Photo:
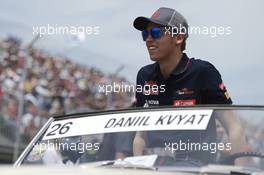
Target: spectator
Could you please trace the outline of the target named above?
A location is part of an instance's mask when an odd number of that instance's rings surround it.
[[[98,92],[98,85],[103,83],[116,82],[116,83],[127,82],[124,78],[105,74],[101,71],[93,67],[86,67],[75,63],[66,58],[57,56],[51,56],[38,49],[32,48],[28,50],[29,57],[23,49],[21,41],[14,37],[10,37],[0,41],[0,60],[2,64],[0,66],[0,102],[2,110],[3,118],[10,123],[10,127],[15,127],[16,123],[18,102],[20,89],[19,83],[21,82],[23,67],[27,65],[27,75],[25,80],[23,90],[25,95],[24,112],[22,119],[22,125],[21,134],[30,139],[39,129],[48,118],[48,115],[81,112],[89,112],[97,110],[112,109],[129,107],[128,103],[133,95],[130,93],[116,93],[112,94],[111,103],[109,103],[109,98],[110,97]],[[6,106],[10,106],[8,111],[3,109]]]

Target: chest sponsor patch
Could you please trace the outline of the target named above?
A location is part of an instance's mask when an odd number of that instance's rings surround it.
[[[182,88],[184,89],[177,90],[176,93],[176,94],[181,95],[187,95],[194,94],[194,91],[190,89],[186,88]]]
[[[154,106],[158,106],[159,105],[159,101],[157,100],[145,100],[144,108],[145,107]]]
[[[159,91],[157,83],[154,81],[146,81],[144,85],[143,94],[146,95],[158,95],[159,93]]]
[[[173,106],[191,106],[196,104],[196,100],[194,99],[190,99],[186,100],[174,100],[173,102]]]

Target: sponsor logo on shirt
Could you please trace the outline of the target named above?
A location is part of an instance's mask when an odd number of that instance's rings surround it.
[[[196,104],[196,100],[195,99],[192,99],[188,100],[174,100],[173,102],[173,106],[191,106]]]
[[[184,89],[178,90],[175,92],[179,95],[183,95],[192,94],[195,92],[193,90],[186,88],[182,88]]]
[[[159,17],[160,15],[160,11],[158,10],[150,17],[154,19],[155,19]]]
[[[144,89],[143,94],[146,95],[159,95],[159,87],[155,81],[146,81],[144,85]]]
[[[222,81],[219,85],[219,88],[222,90],[226,89],[225,88],[224,83]]]
[[[223,82],[221,82],[218,87],[223,91],[224,91],[224,94],[226,98],[227,99],[231,98],[230,97],[229,93],[227,91]]]
[[[143,106],[145,108],[149,107],[148,101],[146,99],[145,102]]]
[[[226,91],[224,94],[226,98],[227,99],[231,98],[230,97],[229,93]]]
[[[156,106],[160,105],[159,104],[159,100],[145,100],[145,103],[143,107]]]

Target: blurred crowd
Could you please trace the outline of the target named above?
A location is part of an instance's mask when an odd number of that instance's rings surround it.
[[[67,114],[81,112],[91,112],[97,110],[128,108],[131,105],[132,93],[113,93],[107,96],[98,91],[99,84],[119,83],[124,82],[129,83],[126,79],[113,75],[104,73],[98,69],[78,64],[64,57],[58,56],[52,56],[41,50],[31,47],[25,48],[19,39],[14,37],[10,37],[0,40],[0,111],[0,129],[3,134],[14,140],[15,138],[15,133],[18,123],[20,126],[20,133],[26,142],[32,138],[43,124],[48,120],[49,116],[56,114]],[[20,110],[22,114],[21,122],[17,123],[19,111]],[[19,109],[19,105],[23,103],[23,106]],[[25,79],[22,84],[23,75]]]

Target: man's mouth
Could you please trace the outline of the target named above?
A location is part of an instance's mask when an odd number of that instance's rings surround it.
[[[151,51],[155,51],[158,47],[153,45],[149,46],[148,45],[148,50]]]

